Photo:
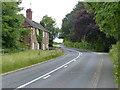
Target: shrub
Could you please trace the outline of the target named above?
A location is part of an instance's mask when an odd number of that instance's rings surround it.
[[[117,84],[120,83],[120,81],[117,79],[119,79],[120,71],[119,64],[120,66],[120,55],[119,57],[120,49],[120,41],[118,42],[114,45],[112,45],[112,48],[109,53],[110,56],[114,65],[114,73],[116,80]]]

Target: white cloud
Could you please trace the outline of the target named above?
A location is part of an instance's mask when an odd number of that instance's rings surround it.
[[[56,20],[58,26],[61,27],[62,20],[65,16],[67,14],[71,12],[74,7],[78,2],[80,0],[28,0],[30,1],[26,0],[22,0],[22,4],[20,6],[24,7],[25,9],[22,11],[20,12],[23,13],[25,16],[26,14],[26,9],[31,8],[33,12],[33,20],[37,22],[41,22],[40,21],[44,15],[46,15],[50,16],[54,19]],[[31,6],[30,4],[31,2]]]

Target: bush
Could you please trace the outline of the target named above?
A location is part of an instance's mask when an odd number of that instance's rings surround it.
[[[120,55],[119,57],[120,53],[119,55],[120,51],[120,41],[118,42],[114,45],[112,45],[112,48],[109,53],[110,56],[114,65],[114,73],[116,80],[117,84],[120,83],[119,79],[120,71],[119,64],[120,66]]]
[[[65,40],[64,44],[68,47],[78,48],[79,49],[87,49],[94,50],[94,46],[91,45],[91,44],[84,41],[80,42],[73,42],[66,40]]]

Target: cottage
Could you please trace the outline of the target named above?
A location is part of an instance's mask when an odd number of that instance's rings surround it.
[[[40,46],[37,40],[36,35],[39,35],[39,30],[42,30],[43,31],[42,40],[42,49],[45,50],[49,50],[49,33],[51,33],[47,30],[40,24],[34,21],[32,21],[32,13],[31,9],[27,9],[26,12],[26,17],[23,19],[25,20],[24,25],[25,28],[30,28],[31,30],[31,31],[30,35],[25,38],[25,42],[28,43],[29,43],[30,50],[31,49],[40,49]]]

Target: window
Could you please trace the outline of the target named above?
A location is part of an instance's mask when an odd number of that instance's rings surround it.
[[[48,44],[46,44],[46,48],[48,49]]]
[[[45,44],[43,44],[43,50],[45,50]]]
[[[32,49],[34,49],[34,43],[32,43]]]
[[[45,35],[44,34],[44,30],[43,33],[43,38]]]
[[[36,32],[37,30],[37,35],[39,35],[39,30],[37,28]]]
[[[39,51],[39,43],[37,43],[37,48]]]

